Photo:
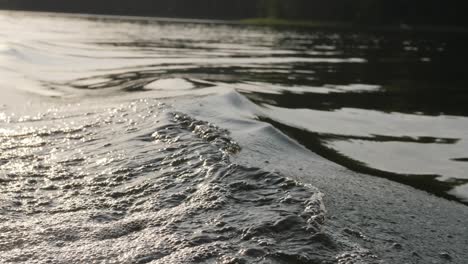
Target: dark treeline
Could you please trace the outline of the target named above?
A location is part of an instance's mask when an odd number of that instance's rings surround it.
[[[216,19],[236,19],[264,17],[303,20],[326,21],[337,21],[380,25],[385,24],[403,24],[452,25],[464,26],[468,24],[467,5],[464,0],[230,0],[98,0],[0,0],[0,8],[7,9],[85,13],[155,16],[168,17],[201,18]]]

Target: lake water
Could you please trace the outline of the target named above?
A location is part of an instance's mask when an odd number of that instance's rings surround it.
[[[162,20],[96,16],[80,16],[1,12],[0,17],[0,88],[6,92],[0,110],[0,173],[3,233],[6,242],[0,244],[1,256],[5,261],[69,262],[78,259],[88,262],[100,261],[103,254],[112,261],[123,263],[162,263],[211,262],[214,258],[223,263],[243,263],[262,256],[264,263],[312,263],[333,259],[346,263],[378,261],[371,253],[342,241],[329,242],[319,231],[325,214],[320,190],[278,173],[237,164],[232,161],[245,148],[281,159],[282,153],[269,146],[281,141],[290,144],[290,151],[307,151],[353,171],[389,179],[447,199],[468,204],[468,72],[465,66],[468,35],[458,33],[363,32],[254,27],[226,24],[221,22]],[[230,137],[231,132],[248,128],[252,123],[257,130],[245,132],[246,137],[269,139],[247,146],[240,144]],[[201,113],[207,117],[216,116],[230,126],[229,130],[195,118]],[[180,111],[197,98],[205,98],[198,110]],[[9,90],[29,98],[25,101],[6,98]],[[24,219],[23,223],[14,223],[13,219]]]

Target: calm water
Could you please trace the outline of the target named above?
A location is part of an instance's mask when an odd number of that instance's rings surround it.
[[[28,258],[13,249],[21,244],[31,252],[47,252],[49,257],[56,249],[39,242],[45,240],[68,249],[52,257],[51,261],[73,261],[75,255],[86,256],[82,261],[96,261],[102,253],[121,262],[207,261],[214,256],[222,256],[223,263],[239,263],[263,256],[265,263],[306,263],[337,258],[344,263],[376,259],[369,253],[341,242],[331,247],[318,231],[323,213],[320,191],[277,174],[234,164],[229,160],[231,155],[242,155],[241,147],[229,137],[229,131],[178,112],[160,101],[164,98],[186,100],[229,92],[232,106],[216,105],[211,109],[230,115],[235,108],[246,122],[259,121],[269,123],[314,153],[352,170],[397,181],[445,198],[468,203],[468,74],[466,66],[467,35],[427,33],[350,32],[246,27],[214,23],[184,22],[121,18],[12,13],[0,13],[0,88],[36,94],[52,101],[48,106],[31,106],[29,113],[14,114],[6,103],[0,110],[0,181],[2,185],[2,222],[8,222],[5,233],[10,242],[0,245],[4,260],[28,262]],[[12,218],[31,216],[21,226],[9,222]],[[140,243],[158,244],[158,254]],[[116,248],[134,250],[127,255],[118,255]],[[25,242],[18,232],[29,234],[29,242]],[[268,146],[257,146],[258,150],[268,150]],[[50,214],[59,214],[60,218],[50,218]],[[144,219],[153,219],[148,226]],[[39,253],[35,258],[45,261]]]

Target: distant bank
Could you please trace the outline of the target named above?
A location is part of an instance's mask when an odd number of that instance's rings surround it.
[[[313,27],[331,26],[348,27],[353,24],[368,27],[383,27],[407,29],[415,28],[415,25],[432,25],[418,28],[441,28],[451,29],[468,27],[468,3],[463,1],[425,0],[314,0],[237,0],[233,1],[209,0],[101,0],[34,0],[0,0],[0,9],[34,11],[98,14],[183,18],[204,19],[241,20],[246,24],[267,25],[283,25]],[[335,21],[333,22],[311,22],[313,21]]]

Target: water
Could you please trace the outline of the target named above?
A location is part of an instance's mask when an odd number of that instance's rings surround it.
[[[314,174],[326,174],[327,160],[355,171],[390,179],[456,202],[468,203],[468,98],[466,70],[464,66],[466,35],[419,33],[313,31],[248,27],[215,22],[175,21],[96,16],[80,16],[0,12],[0,86],[5,92],[0,111],[0,156],[1,210],[0,259],[5,262],[46,263],[94,262],[127,263],[252,263],[380,263],[381,259],[364,245],[372,241],[350,228],[340,234],[325,225],[326,211],[321,197],[328,194],[312,186]],[[303,181],[283,172],[305,166],[302,156],[310,156],[316,166]],[[279,172],[272,168],[273,159],[297,162]],[[230,134],[241,135],[239,144]],[[216,120],[225,126],[216,125],[205,120]]]

